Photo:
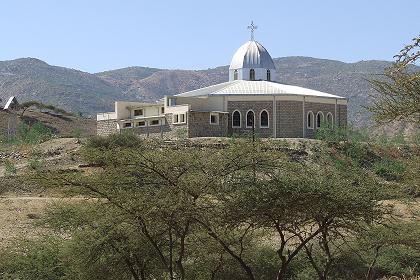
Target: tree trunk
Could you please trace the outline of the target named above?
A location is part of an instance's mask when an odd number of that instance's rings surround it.
[[[373,269],[376,264],[377,259],[379,254],[380,246],[376,246],[375,249],[375,253],[374,258],[370,265],[368,269],[368,271],[366,275],[366,279],[368,280],[373,279]]]

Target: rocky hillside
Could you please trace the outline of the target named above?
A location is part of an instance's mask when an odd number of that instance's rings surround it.
[[[15,60],[0,62],[0,98],[6,98],[12,95],[16,96],[21,100],[38,100],[45,103],[50,103],[71,111],[92,114],[97,112],[111,110],[114,100],[130,100],[153,101],[166,95],[170,95],[222,82],[227,81],[227,66],[198,71],[161,69],[141,67],[132,67],[92,74],[62,67],[52,66],[40,60],[31,58],[24,58]],[[275,59],[278,73],[277,81],[288,84],[302,86],[344,96],[350,98],[349,113],[350,120],[358,124],[366,123],[370,117],[361,106],[367,103],[369,94],[373,92],[367,80],[375,75],[383,73],[384,68],[389,66],[390,62],[380,61],[365,61],[354,63],[344,63],[339,61],[302,57],[286,57]]]
[[[52,66],[40,60],[31,58],[24,58],[15,60],[0,62],[0,98],[5,99],[12,95],[17,96],[20,101],[27,100],[37,100],[49,104],[54,104],[61,108],[75,112],[94,112],[104,110],[104,108],[109,108],[111,101],[120,98],[120,92],[116,90],[115,86],[92,74],[62,67]]]

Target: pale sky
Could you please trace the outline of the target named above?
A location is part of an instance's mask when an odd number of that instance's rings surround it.
[[[389,60],[414,37],[420,34],[420,0],[274,0],[258,1],[214,0],[210,1],[158,0],[151,1],[129,0],[0,0],[0,61],[26,57],[40,58],[50,64],[74,68],[90,72],[95,72],[131,66],[143,66],[176,69],[205,69],[229,64],[233,54],[250,36],[247,26],[253,20],[258,27],[255,33],[255,39],[264,45],[273,57],[296,56],[307,56],[353,62],[372,59]]]

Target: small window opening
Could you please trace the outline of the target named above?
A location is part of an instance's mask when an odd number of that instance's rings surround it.
[[[144,112],[143,109],[138,109],[134,110],[134,116],[143,116]]]
[[[250,79],[251,81],[255,80],[255,70],[254,69],[250,69]]]
[[[264,128],[268,128],[269,126],[269,119],[268,112],[265,110],[263,110],[260,115],[260,127]]]
[[[241,127],[241,115],[239,111],[234,111],[232,115],[232,127]]]
[[[247,127],[250,128],[254,127],[255,122],[255,118],[254,113],[253,111],[248,111],[247,115],[246,124]]]
[[[214,124],[215,125],[219,124],[219,115],[215,113],[211,113],[210,116],[210,124]]]
[[[155,125],[159,125],[160,121],[159,123],[159,120],[151,120],[150,123],[151,126]]]

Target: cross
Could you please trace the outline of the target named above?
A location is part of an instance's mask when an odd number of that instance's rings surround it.
[[[251,31],[251,41],[254,41],[254,32],[258,27],[254,25],[253,21],[251,21],[251,25],[246,27],[248,28],[246,29],[250,29]]]

